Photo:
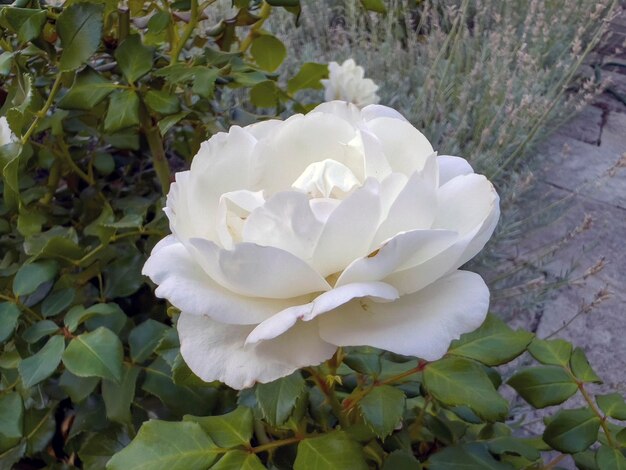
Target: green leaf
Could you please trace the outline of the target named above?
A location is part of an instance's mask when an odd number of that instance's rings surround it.
[[[122,376],[122,367],[123,351],[121,342],[115,334],[106,328],[101,327],[94,331],[77,336],[70,343],[64,353],[62,359],[64,364],[70,372],[81,377],[91,377],[95,376],[119,382]]]
[[[124,314],[118,304],[114,303],[101,304],[95,304],[85,309],[83,306],[78,305],[69,310],[64,319],[64,323],[70,332],[75,332],[79,325],[91,318],[97,316],[103,316],[112,315],[120,312]]]
[[[288,376],[266,384],[258,384],[256,388],[256,397],[259,405],[264,417],[273,425],[279,425],[284,423],[290,416],[295,406],[296,402],[304,393],[306,389],[305,382],[299,371]]]
[[[108,96],[111,92],[117,88],[117,85],[111,82],[90,67],[86,67],[77,75],[73,84],[66,94],[59,100],[58,105],[61,108],[67,109],[90,110]]]
[[[199,415],[205,415],[210,413],[215,402],[216,394],[216,390],[209,387],[195,387],[178,385],[173,382],[171,368],[163,358],[158,358],[145,368],[146,376],[142,386],[143,390],[157,397],[169,408],[176,413],[181,414],[186,414],[195,413]]]
[[[69,71],[78,68],[90,58],[96,51],[99,45],[103,24],[103,5],[84,3],[75,3],[64,9],[58,17],[56,25],[63,49],[59,63],[59,71]]]
[[[385,5],[382,0],[360,0],[362,5],[366,10],[373,11],[379,13],[386,13],[386,9]]]
[[[511,470],[512,467],[508,464],[496,461],[483,444],[477,443],[471,443],[460,446],[448,447],[435,454],[428,460],[429,463],[428,470],[450,470],[454,469],[473,470]]]
[[[596,463],[596,451],[588,450],[583,452],[577,453],[572,456],[577,469],[580,470],[601,470]]]
[[[32,408],[25,411],[24,420],[24,433],[27,443],[27,453],[32,454],[41,451],[47,447],[55,433],[56,428],[55,413],[56,407],[53,403],[49,403],[47,408],[40,409]]]
[[[266,80],[253,86],[250,90],[250,99],[253,104],[258,107],[264,107],[269,108],[278,106],[278,95],[279,91],[274,81],[270,80]]]
[[[0,54],[0,75],[6,76],[10,73],[12,64],[13,63],[14,53],[9,51],[5,51]]]
[[[571,454],[584,451],[596,442],[600,425],[600,420],[589,408],[579,408],[581,409],[565,410],[559,411],[547,425],[543,434],[543,440],[554,449],[564,453]]]
[[[79,377],[66,370],[64,370],[60,377],[59,384],[62,389],[68,394],[73,403],[80,403],[92,393],[100,379],[97,377]]]
[[[514,331],[501,320],[493,315],[488,315],[487,319],[478,330],[462,335],[460,339],[452,342],[448,353],[469,358],[490,366],[500,365],[509,362],[523,352],[531,341],[534,335],[529,332],[521,330]]]
[[[134,34],[127,37],[116,50],[114,55],[121,70],[129,83],[133,83],[151,70],[153,58],[153,49],[144,46],[141,41],[141,35]]]
[[[16,392],[10,392],[0,396],[0,436],[4,436],[6,438],[20,438],[23,434],[23,403],[20,394]]]
[[[171,422],[151,420],[143,424],[135,438],[125,449],[114,455],[107,465],[108,470],[130,470],[139,469],[162,470],[178,470],[201,469],[209,468],[218,456],[217,449],[215,445],[198,424],[191,422]]]
[[[216,464],[211,467],[212,470],[265,470],[266,468],[255,454],[239,450],[234,450],[226,453]]]
[[[170,15],[164,11],[159,10],[151,16],[149,21],[147,25],[149,32],[153,34],[157,34],[163,31],[167,27],[171,20]]]
[[[106,116],[104,122],[104,130],[111,133],[130,126],[139,124],[139,98],[133,90],[125,90],[115,93],[111,96]]]
[[[621,450],[605,446],[601,446],[596,455],[596,462],[599,468],[603,470],[626,470],[626,458]]]
[[[209,99],[213,97],[214,93],[216,80],[219,74],[219,70],[214,68],[201,68],[197,67],[197,70],[194,75],[192,90],[195,93],[205,98]]]
[[[491,421],[503,420],[508,412],[508,402],[498,394],[483,367],[473,361],[458,357],[450,357],[428,364],[424,370],[424,385],[430,394],[439,401],[449,406],[458,406],[465,405],[469,407],[481,418]]]
[[[159,130],[161,135],[165,135],[170,129],[189,114],[188,112],[182,112],[174,115],[168,116],[162,119],[158,123]]]
[[[379,352],[370,350],[365,348],[360,348],[357,350],[348,352],[344,358],[343,363],[353,370],[362,374],[370,375],[377,378],[381,373],[381,365],[382,367],[381,357]]]
[[[114,434],[110,432],[99,432],[92,434],[85,439],[83,444],[78,451],[83,464],[83,468],[92,470],[102,470],[106,468],[106,464],[115,453],[120,451],[127,445],[129,440],[125,433]]]
[[[198,423],[217,445],[222,448],[231,448],[240,445],[247,445],[252,437],[253,431],[253,418],[252,409],[241,406],[231,412],[220,416],[199,417],[188,415],[183,417],[183,421],[192,421]]]
[[[535,338],[529,346],[528,350],[535,359],[543,364],[550,365],[567,366],[569,362],[572,352],[572,344],[562,339],[550,340],[543,340]]]
[[[403,450],[396,450],[389,454],[385,460],[381,470],[421,470],[422,468],[420,463],[413,455],[413,454]]]
[[[376,434],[379,437],[383,438],[392,433],[401,420],[404,412],[406,396],[401,390],[388,385],[381,385],[373,388],[371,392],[366,395],[359,402],[359,408],[366,423]]]
[[[283,43],[275,37],[271,35],[266,34],[260,36],[253,40],[250,51],[252,56],[258,65],[263,69],[272,72],[278,68],[286,56],[287,51]]]
[[[145,98],[146,105],[153,111],[165,115],[174,114],[180,110],[180,106],[178,98],[176,96],[165,91],[155,90],[151,90],[146,93]]]
[[[584,351],[580,348],[575,348],[570,359],[570,367],[574,375],[581,381],[587,383],[597,383],[601,385],[602,381],[593,370],[588,361]]]
[[[507,436],[492,439],[488,443],[489,450],[494,454],[509,454],[518,455],[531,461],[535,461],[539,459],[541,455],[537,449],[522,439]]]
[[[41,312],[44,317],[51,317],[60,313],[69,307],[73,303],[76,292],[74,288],[66,288],[54,292],[47,296],[42,303]]]
[[[145,278],[141,274],[141,269],[146,259],[140,253],[129,253],[128,255],[120,257],[108,265],[102,272],[104,276],[104,296],[108,298],[128,297],[135,293],[144,283]],[[140,225],[142,220],[141,216],[137,216]],[[130,217],[124,222],[130,222]]]
[[[596,401],[600,409],[608,416],[621,421],[626,421],[626,403],[623,396],[619,393],[612,393],[605,395],[600,395],[596,396]]]
[[[27,295],[32,293],[42,284],[53,280],[58,272],[58,264],[54,261],[46,260],[48,261],[38,261],[23,265],[17,272],[13,281],[13,293],[19,297]]]
[[[305,439],[300,442],[297,449],[297,455],[294,464],[294,470],[367,470],[368,468],[363,455],[361,446],[350,438],[344,431],[335,431],[318,437]]]
[[[512,387],[529,403],[536,408],[543,408],[547,406],[560,404],[577,392],[578,386],[574,380],[563,368],[556,366],[536,366],[522,369],[511,377],[507,383]]]
[[[44,347],[34,355],[22,360],[19,366],[19,372],[25,387],[32,387],[50,376],[55,371],[59,364],[65,347],[65,342],[63,336],[56,335],[50,338]]]
[[[8,302],[2,302],[0,305],[0,318],[2,319],[0,322],[0,344],[11,337],[17,325],[18,319],[22,313],[15,304]]]
[[[118,423],[127,424],[131,423],[130,407],[135,395],[135,389],[137,380],[140,370],[138,367],[124,363],[122,376],[120,382],[116,383],[109,380],[102,380],[102,395],[105,405],[107,418]]]
[[[294,93],[302,89],[321,89],[323,86],[320,80],[328,77],[328,68],[327,64],[316,63],[312,62],[308,62],[303,64],[298,73],[287,82],[287,89],[289,93]]]
[[[0,8],[0,25],[8,29],[17,33],[19,41],[23,43],[30,41],[38,37],[46,21],[46,10],[41,10],[26,8],[18,8],[5,6],[4,8]]]
[[[36,323],[32,325],[27,329],[23,332],[22,337],[26,342],[31,343],[35,343],[44,337],[50,335],[59,331],[58,325],[52,321],[48,320],[44,320]]]
[[[151,319],[147,320],[131,330],[128,340],[130,348],[130,355],[133,362],[138,363],[145,361],[154,351],[163,337],[165,333],[169,328],[164,324]]]
[[[25,453],[26,449],[26,442],[22,441],[17,445],[7,450],[0,451],[0,468],[7,469],[13,469],[15,464],[22,459]]]

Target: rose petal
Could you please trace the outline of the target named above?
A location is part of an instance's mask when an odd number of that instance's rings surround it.
[[[316,270],[325,277],[341,270],[353,260],[367,254],[380,218],[380,208],[379,185],[376,180],[370,179],[361,187],[357,189],[339,204],[330,215],[324,226],[314,253],[312,263]]]
[[[284,250],[269,246],[262,246],[251,243],[239,243],[231,250],[222,249],[213,242],[205,239],[192,238],[189,242],[198,256],[197,261],[208,275],[224,287],[240,295],[265,298],[284,299],[311,293],[329,290],[330,286],[314,269],[303,260]]]
[[[497,224],[500,213],[498,195],[493,186],[483,175],[471,174],[456,177],[440,187],[438,194],[439,205],[433,227],[458,231],[463,238],[469,238],[460,259],[460,266],[475,256],[484,246],[491,236]]]
[[[435,219],[437,208],[437,193],[433,182],[426,179],[416,171],[409,179],[404,187],[399,193],[387,211],[387,216],[381,224],[374,238],[374,246],[378,246],[379,244],[401,232],[406,231],[430,228]]]
[[[395,119],[407,122],[409,121],[400,113],[394,109],[386,106],[376,104],[372,104],[364,107],[361,111],[361,116],[364,121],[369,121],[373,120],[377,118],[384,117]]]
[[[347,144],[355,135],[355,128],[339,117],[320,113],[313,113],[305,116],[295,115],[284,121],[283,125],[276,129],[270,138],[261,140],[257,145],[254,153],[256,160],[263,163],[262,188],[271,194],[284,190],[292,184],[310,164],[317,162],[323,159],[332,159],[344,164],[352,169],[348,160],[355,157],[347,154]]]
[[[315,324],[300,322],[287,332],[274,340],[260,343],[255,345],[244,346],[245,340],[254,327],[220,323],[203,316],[188,315],[183,312],[179,318],[177,326],[181,344],[181,353],[188,366],[198,377],[208,382],[218,380],[235,389],[241,389],[253,386],[256,382],[267,383],[289,374],[302,367],[316,365],[330,358],[334,354],[336,347],[321,340]]]
[[[276,193],[263,205],[254,210],[247,218],[243,231],[243,240],[265,246],[273,246],[289,252],[304,260],[310,260],[323,227],[322,223],[318,221],[312,210],[306,195],[295,191]]]
[[[336,287],[356,282],[377,281],[382,280],[397,270],[403,269],[407,266],[411,267],[422,263],[437,255],[452,245],[458,238],[458,233],[445,230],[415,230],[396,235],[382,246],[372,255],[356,259],[345,269],[337,281]],[[437,280],[433,276],[432,281]]]
[[[444,155],[440,155],[437,157],[437,161],[439,168],[439,185],[441,186],[457,176],[472,174],[474,172],[470,164],[464,159],[460,157]]]
[[[434,153],[432,146],[426,137],[409,123],[400,119],[388,117],[378,117],[367,122],[368,129],[381,141],[385,154],[393,170],[409,176],[415,172],[423,169],[429,156]]]
[[[263,205],[265,201],[262,191],[255,192],[244,190],[239,190],[223,194],[220,198],[217,213],[217,225],[216,229],[220,242],[225,249],[233,249],[235,242],[241,242],[245,222],[251,212]]]
[[[168,236],[159,242],[154,248],[143,268],[142,273],[152,279],[158,286],[155,292],[157,297],[166,298],[175,306],[189,314],[198,315],[207,315],[217,321],[234,324],[257,324],[289,306],[291,302],[256,298],[242,297],[225,289],[210,278],[195,261],[182,243],[178,242],[174,236]]]
[[[331,290],[320,295],[311,303],[291,307],[284,310],[259,324],[250,334],[246,340],[246,344],[273,339],[291,328],[298,320],[309,321],[322,314],[330,311],[356,298],[366,297],[380,301],[393,301],[399,297],[397,290],[388,284],[380,282],[365,282],[345,285]]]
[[[394,302],[387,303],[359,302],[348,303],[333,312],[318,318],[320,334],[324,340],[339,346],[360,346],[365,345],[383,349],[399,354],[419,357],[430,361],[438,359],[445,354],[451,341],[481,325],[486,316],[489,303],[489,290],[480,276],[474,273],[463,271],[457,271],[414,294],[405,296]]]

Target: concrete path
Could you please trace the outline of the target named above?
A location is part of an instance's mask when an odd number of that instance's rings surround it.
[[[626,9],[612,21],[612,34],[599,51],[605,64],[611,62],[622,63],[623,67],[603,67],[602,77],[611,77],[611,88],[540,146],[537,165],[542,169],[537,174],[529,213],[554,203],[557,211],[562,211],[561,217],[522,239],[517,249],[519,253],[534,253],[539,247],[565,240],[561,249],[541,267],[547,282],[567,277],[574,280],[573,284],[552,293],[537,312],[525,320],[536,332],[539,337],[546,337],[558,331],[554,336],[566,339],[585,349],[591,362],[605,382],[604,389],[626,393],[626,102],[626,62]],[[580,315],[564,328],[575,315],[582,311]]]
[[[508,323],[534,331],[541,338],[563,338],[584,349],[590,362],[605,383],[588,387],[592,394],[618,392],[626,395],[626,102],[626,3],[620,15],[614,19],[611,29],[613,33],[597,52],[604,62],[621,62],[625,67],[603,67],[603,77],[611,76],[612,87],[538,147],[534,184],[521,211],[531,218],[539,212],[548,211],[548,223],[534,229],[529,225],[510,254],[513,265],[528,265],[537,276],[529,284],[530,289],[570,279],[565,287],[549,290],[545,299],[537,305],[510,308],[511,301],[504,299],[494,301],[494,311],[514,312]],[[525,415],[525,429],[534,433],[542,432],[541,417],[556,412],[556,406],[533,412],[520,400],[514,403],[519,414]],[[582,400],[575,397],[564,404],[567,408],[583,406]],[[537,254],[546,251],[546,247],[559,247],[543,259],[538,259]],[[576,469],[570,458],[559,464],[559,468]]]
[[[619,392],[626,395],[626,102],[626,7],[612,24],[613,34],[598,51],[604,62],[621,62],[625,67],[603,67],[603,77],[610,76],[613,82],[609,91],[604,93],[572,120],[551,136],[538,150],[534,185],[527,203],[521,210],[528,215],[551,208],[559,216],[538,229],[529,229],[514,248],[514,264],[528,263],[539,276],[534,283],[544,285],[567,278],[571,280],[566,287],[549,291],[546,299],[535,309],[519,308],[509,322],[533,330],[541,338],[563,338],[584,349],[594,368],[605,384],[589,387],[592,393]],[[527,429],[536,432],[543,428],[536,420],[556,410],[549,409],[526,414]],[[558,251],[539,261],[536,255],[548,246],[559,246]],[[570,407],[582,406],[581,401],[574,398],[564,405]],[[569,459],[560,464],[562,468],[575,468]],[[520,410],[523,414],[525,406],[519,401]]]

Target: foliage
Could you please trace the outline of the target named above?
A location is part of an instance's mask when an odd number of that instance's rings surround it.
[[[446,358],[430,364],[369,349],[348,349],[326,364],[238,394],[218,383],[203,384],[182,361],[175,326],[177,312],[155,299],[140,270],[151,248],[169,229],[161,209],[173,172],[186,167],[204,139],[230,126],[309,109],[299,90],[317,90],[328,69],[317,60],[284,70],[283,59],[298,56],[289,43],[285,49],[265,23],[279,11],[287,12],[283,28],[294,28],[301,13],[298,0],[235,0],[225,15],[210,1],[147,2],[131,0],[122,8],[112,0],[68,1],[61,7],[32,0],[21,0],[0,9],[0,109],[17,138],[0,147],[2,179],[0,209],[0,467],[130,468],[312,468],[448,468],[460,461],[478,468],[528,468],[540,462],[539,452],[552,448],[573,455],[583,468],[621,468],[626,429],[610,420],[624,420],[626,404],[615,394],[592,399],[584,385],[598,380],[579,349],[539,341],[528,333],[512,331],[493,317],[481,329],[453,344]],[[578,391],[587,407],[556,412],[542,436],[514,438],[508,401],[500,395],[501,367],[528,349],[541,365],[520,370],[507,380],[530,405],[560,404]],[[380,12],[382,1],[363,1],[363,6]]]

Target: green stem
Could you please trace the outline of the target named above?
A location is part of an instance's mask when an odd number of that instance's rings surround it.
[[[258,453],[268,451],[273,449],[279,447],[296,443],[300,442],[303,439],[299,437],[290,438],[274,441],[269,443],[254,447],[250,448],[251,453]]]
[[[47,100],[41,110],[35,114],[35,118],[21,140],[22,145],[25,145],[29,140],[31,136],[35,131],[41,119],[46,116],[47,113],[52,105],[54,98],[60,87],[62,77],[62,73],[59,73],[56,78],[54,82]]]
[[[350,396],[344,400],[343,408],[346,412],[352,409],[356,404],[376,387],[393,383],[403,379],[416,373],[421,372],[428,363],[425,361],[420,361],[416,367],[381,381],[375,381],[369,388],[358,390]]]
[[[165,153],[163,140],[159,128],[153,124],[152,120],[146,109],[140,111],[141,126],[148,142],[152,157],[153,165],[163,193],[165,195],[169,192],[170,182],[171,181],[169,165]]]
[[[601,413],[588,393],[584,387],[584,383],[577,381],[578,389],[592,411],[600,420],[600,424],[606,437],[608,445],[613,448],[619,448],[614,443],[607,425],[607,417]]]
[[[311,377],[317,386],[324,395],[334,414],[337,418],[342,428],[344,429],[348,428],[350,424],[347,418],[345,411],[342,407],[334,391],[334,386],[329,386],[324,379],[315,368],[312,367],[307,369],[311,375]]]
[[[251,28],[249,33],[244,40],[240,43],[240,52],[245,52],[250,46],[252,42],[257,35],[259,30],[262,26],[265,21],[269,16],[271,11],[271,7],[268,3],[264,1],[260,10],[259,15],[259,19]]]
[[[31,309],[20,302],[18,298],[0,294],[0,299],[10,302],[16,305],[19,309],[23,311],[31,322],[37,322],[43,319],[40,315]]]
[[[69,149],[63,138],[59,138],[57,141],[59,147],[61,151],[60,154],[64,159],[65,161],[70,167],[74,173],[75,173],[87,183],[91,186],[95,186],[95,180],[80,169],[74,161],[69,151]]]
[[[171,56],[171,64],[177,63],[180,54],[183,48],[190,37],[193,31],[197,25],[199,16],[198,0],[191,0],[191,13],[189,21],[185,27],[182,36],[173,44]]]

